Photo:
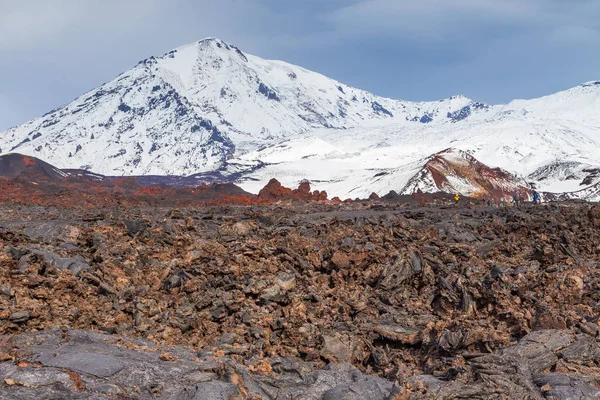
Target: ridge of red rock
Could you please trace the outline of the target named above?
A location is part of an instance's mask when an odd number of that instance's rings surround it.
[[[458,192],[474,198],[489,198],[495,200],[503,200],[512,198],[513,193],[517,192],[524,198],[528,198],[531,190],[525,187],[515,176],[500,168],[491,168],[465,152],[448,149],[434,155],[423,168],[432,179],[439,190],[445,192]],[[468,187],[469,192],[465,193],[456,183],[452,183],[451,179],[460,182],[464,187]]]

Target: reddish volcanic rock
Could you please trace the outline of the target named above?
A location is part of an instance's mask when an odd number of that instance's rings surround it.
[[[34,176],[38,178],[61,179],[67,176],[67,174],[55,167],[43,161],[36,158],[15,153],[0,156],[0,176],[11,178],[17,177],[23,174],[27,174],[29,176]]]
[[[312,195],[314,200],[323,201],[327,200],[328,199],[328,195],[326,191],[320,191],[315,190]]]
[[[164,196],[176,194],[176,190],[171,188],[167,188],[160,186],[150,186],[141,188],[134,193],[137,196]]]
[[[278,180],[273,178],[268,183],[259,193],[258,196],[259,200],[264,201],[292,200],[293,201],[301,200],[306,201],[317,200],[315,201],[323,200],[327,200],[327,193],[324,191],[315,191],[311,193],[310,183],[306,181],[301,182],[297,190],[293,190],[282,186]]]
[[[284,187],[274,178],[257,196],[247,192],[233,184],[218,184],[202,185],[196,188],[161,185],[143,186],[134,177],[127,177],[113,181],[100,181],[83,177],[69,177],[61,180],[35,179],[31,174],[23,173],[15,178],[0,177],[0,203],[4,202],[27,205],[36,204],[50,206],[78,207],[93,208],[117,204],[124,206],[133,206],[143,204],[158,206],[186,206],[195,207],[233,204],[244,205],[258,204],[267,205],[280,201],[327,201],[326,191],[311,191],[308,183],[301,184],[299,189],[295,190]]]
[[[488,198],[498,200],[504,200],[511,199],[514,193],[518,192],[524,200],[529,198],[530,190],[525,187],[522,182],[510,173],[499,168],[490,168],[466,152],[455,149],[447,149],[432,156],[422,169],[408,182],[403,191],[408,193],[433,192],[459,193],[464,196],[475,198]]]
[[[369,197],[369,200],[379,200],[380,198],[377,194],[373,192]]]
[[[264,188],[259,191],[258,197],[263,200],[275,200],[288,199],[293,197],[293,192],[291,189],[283,187],[277,179],[273,178],[267,184]]]
[[[121,192],[133,192],[138,191],[143,189],[143,186],[139,183],[135,177],[126,177],[116,180],[113,184],[116,191]]]
[[[16,154],[11,154],[0,157],[0,202],[10,202],[18,204],[33,204],[63,206],[98,207],[112,204],[129,205],[149,204],[153,205],[198,206],[234,204],[262,204],[267,205],[281,200],[302,201],[327,201],[326,191],[311,191],[309,181],[302,181],[296,190],[282,186],[276,179],[272,179],[261,191],[258,197],[231,183],[219,184],[202,184],[198,187],[158,185],[144,185],[135,177],[105,177],[82,170],[73,170],[63,171],[35,158]]]
[[[299,195],[310,195],[310,189],[311,191],[310,185],[311,184],[307,181],[302,181],[296,191]]]

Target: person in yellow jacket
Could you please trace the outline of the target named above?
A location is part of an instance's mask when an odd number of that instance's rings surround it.
[[[460,199],[460,196],[457,192],[454,197],[455,204],[459,204],[458,203]]]

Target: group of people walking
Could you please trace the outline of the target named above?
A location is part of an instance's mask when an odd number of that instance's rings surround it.
[[[512,199],[512,204],[519,209],[523,202],[521,196],[518,192],[514,192]],[[536,204],[541,204],[541,195],[535,190],[532,195],[532,203],[538,205]],[[456,193],[453,198],[456,205],[459,203],[461,198],[459,193]],[[490,197],[484,200],[489,207],[495,205]],[[504,202],[499,202],[498,207],[506,206],[506,203]]]
[[[516,207],[519,208],[522,202],[520,194],[516,191],[513,195],[513,202]],[[540,204],[541,202],[541,198],[540,194],[536,191],[534,191],[533,194],[532,199],[532,203],[535,204]]]

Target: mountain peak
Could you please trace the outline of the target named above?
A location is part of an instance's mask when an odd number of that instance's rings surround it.
[[[220,39],[215,37],[208,37],[196,42],[197,45],[204,46],[212,45],[217,47],[220,48],[226,48],[235,47],[235,46]]]
[[[211,47],[216,50],[232,50],[239,49],[235,45],[216,37],[208,37],[203,39],[196,42],[191,43],[187,45],[181,46],[178,48],[183,48],[191,46],[203,48]]]
[[[198,43],[209,42],[221,41],[222,40],[216,37],[205,37],[205,38],[198,41]]]
[[[160,58],[161,60],[176,59],[180,62],[177,73],[182,73],[187,74],[196,67],[197,63],[203,61],[207,61],[210,59],[225,59],[232,58],[244,62],[248,61],[246,55],[237,47],[218,38],[210,37],[199,41],[180,46],[166,53]],[[187,71],[181,71],[182,68],[187,69]],[[217,65],[212,63],[213,66]]]

